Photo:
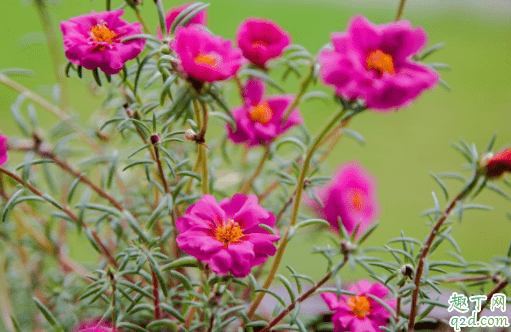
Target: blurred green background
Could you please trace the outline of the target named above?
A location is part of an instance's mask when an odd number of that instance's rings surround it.
[[[423,94],[411,107],[387,114],[368,112],[356,118],[349,127],[363,134],[368,144],[363,146],[345,137],[328,158],[330,172],[340,163],[351,160],[359,160],[378,180],[378,190],[381,207],[380,226],[376,233],[367,241],[367,245],[383,245],[387,239],[398,236],[401,229],[408,235],[424,239],[430,228],[425,225],[426,219],[418,217],[420,212],[432,206],[431,191],[435,191],[444,207],[445,203],[441,190],[427,172],[460,171],[464,160],[449,144],[461,137],[483,149],[495,131],[499,133],[495,148],[498,149],[511,142],[511,25],[509,6],[497,3],[489,10],[460,1],[447,6],[436,4],[429,7],[421,0],[409,0],[405,9],[404,18],[425,29],[429,37],[429,46],[444,41],[447,47],[428,58],[429,62],[442,62],[452,65],[452,70],[442,72],[442,77],[453,88],[451,93],[440,87]],[[331,32],[344,30],[350,17],[359,12],[377,24],[393,21],[399,0],[382,2],[306,1],[281,1],[212,0],[208,13],[208,26],[216,34],[233,40],[239,23],[250,16],[272,19],[292,34],[293,42],[304,46],[314,54],[329,40]],[[35,7],[26,1],[13,1],[2,2],[2,18],[0,22],[0,68],[15,67],[33,69],[36,76],[13,78],[51,100],[51,87],[55,82],[51,60]],[[511,224],[505,213],[511,210],[510,202],[491,192],[483,192],[476,202],[495,206],[491,212],[468,211],[462,223],[454,225],[454,234],[467,260],[489,261],[492,256],[505,254],[511,238]],[[283,266],[290,264],[300,272],[319,277],[325,269],[324,261],[314,256],[303,254],[304,241],[307,249],[311,244],[322,245],[327,242],[326,237],[311,233],[297,235],[288,249]],[[66,0],[50,8],[57,35],[60,41],[59,21],[90,12],[105,10],[104,1]],[[92,98],[88,91],[88,85],[74,78],[68,79],[72,108],[81,115],[81,123],[85,122],[101,102],[101,97]],[[310,102],[301,108],[307,126],[314,134],[335,108],[334,103]],[[0,132],[10,135],[18,133],[8,109],[18,94],[0,84]],[[157,15],[152,1],[146,0],[141,12],[151,26],[156,29]],[[83,262],[90,260],[78,247],[71,251],[71,255]],[[445,179],[452,196],[460,189],[458,181]],[[346,269],[342,275],[349,279],[364,276],[363,271],[352,272]],[[163,0],[166,10],[182,2]],[[48,128],[56,119],[48,114],[44,121]],[[135,21],[133,13],[127,7],[125,19]],[[288,84],[290,91],[295,91],[298,82]],[[438,251],[452,250],[446,242]],[[331,90],[318,84],[314,89]],[[113,0],[114,7],[122,2]]]

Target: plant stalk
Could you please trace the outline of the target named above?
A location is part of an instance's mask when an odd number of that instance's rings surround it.
[[[422,249],[416,271],[414,280],[415,288],[412,293],[412,297],[408,328],[408,332],[413,332],[418,308],[418,300],[421,280],[424,269],[424,262],[427,257],[430,248],[439,230],[457,203],[467,196],[474,187],[479,179],[479,175],[476,173],[470,182],[453,200],[445,210],[441,217],[438,220],[429,234],[425,244]]]
[[[270,148],[269,146],[265,146],[264,148],[264,152],[258,164],[254,173],[243,185],[240,189],[239,192],[245,195],[247,195],[251,189],[254,181],[259,175],[261,172],[265,163],[266,162],[270,152]]]
[[[290,221],[289,227],[284,236],[282,237],[269,273],[262,287],[263,289],[268,289],[274,278],[279,266],[288,243],[288,238],[290,230],[296,223],[301,202],[301,198],[304,188],[305,179],[308,173],[309,168],[313,155],[320,143],[336,123],[342,118],[346,111],[343,107],[339,112],[335,113],[316,137],[310,147],[303,164],[299,177],[296,189],[296,196]],[[252,304],[247,313],[248,318],[252,318],[254,314],[261,302],[265,294],[266,293],[260,292]]]
[[[394,21],[399,21],[401,18],[403,14],[406,1],[407,0],[400,0],[400,2],[396,16]]]

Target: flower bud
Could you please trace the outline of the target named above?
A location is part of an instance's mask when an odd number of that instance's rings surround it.
[[[156,145],[160,140],[159,136],[157,135],[159,134],[153,134],[150,136],[150,140],[153,145]]]
[[[411,279],[413,279],[415,271],[412,265],[410,264],[406,264],[401,267],[400,271],[402,274],[402,275]]]
[[[505,173],[511,173],[511,149],[508,148],[496,154],[497,155],[487,154],[482,156],[479,162],[479,166],[483,171],[485,175],[489,178],[497,178],[501,176]]]
[[[184,136],[186,140],[191,141],[195,141],[196,133],[191,129],[189,129],[185,131]]]

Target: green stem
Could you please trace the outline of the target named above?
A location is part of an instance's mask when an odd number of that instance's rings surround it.
[[[312,63],[309,73],[301,83],[300,89],[296,95],[295,98],[285,111],[281,122],[285,122],[290,115],[293,109],[298,106],[300,99],[305,93],[308,87],[312,81],[313,79],[315,63],[315,59]]]
[[[399,21],[401,19],[404,9],[406,1],[407,0],[400,0],[400,2],[397,13],[395,19],[395,21]]]
[[[209,190],[208,171],[207,155],[206,146],[202,143],[199,147],[199,151],[201,151],[202,165],[202,170],[201,174],[202,182],[202,191],[204,195],[205,195],[209,194]]]
[[[318,135],[315,138],[306,156],[301,170],[296,188],[296,196],[288,230],[282,238],[269,273],[262,287],[263,289],[268,289],[273,280],[278,269],[289,240],[288,237],[290,230],[296,223],[301,202],[301,198],[304,188],[305,179],[308,173],[309,168],[313,155],[320,143],[336,123],[342,118],[346,111],[343,107],[339,112],[335,113]],[[260,304],[265,294],[266,293],[260,292],[252,304],[247,313],[248,318],[252,318],[256,310]]]
[[[241,193],[246,195],[250,190],[254,181],[259,175],[261,172],[270,152],[270,150],[269,146],[265,146],[265,150],[254,173],[244,184],[239,191]]]
[[[199,151],[198,159],[201,159],[202,164],[201,167],[202,189],[203,194],[205,195],[209,194],[209,183],[208,178],[209,176],[208,171],[207,158],[207,154],[205,142],[205,137],[207,129],[208,123],[208,115],[206,106],[204,102],[202,102],[202,107],[203,119],[199,134],[196,135],[195,140],[199,148],[198,153]],[[198,125],[200,126],[201,122],[199,103],[198,99],[194,99],[193,102],[195,115],[196,115]]]
[[[143,27],[144,33],[151,34],[151,32],[145,20],[141,14],[138,8],[134,7],[135,14],[138,20],[142,25]]]
[[[63,73],[59,71],[59,68],[62,63],[61,52],[61,48],[58,44],[54,29],[53,24],[46,5],[43,0],[36,0],[35,3],[39,17],[40,17],[41,24],[45,34],[53,64],[54,74],[58,83],[61,88],[61,101],[60,106],[66,111],[69,107],[69,91],[67,83]]]
[[[418,310],[418,299],[422,276],[424,269],[424,262],[426,259],[432,244],[441,227],[456,205],[458,201],[460,201],[468,195],[475,186],[479,178],[478,172],[476,173],[464,189],[458,194],[444,211],[432,229],[424,245],[421,250],[421,254],[418,262],[414,280],[415,288],[412,293],[412,297],[408,328],[408,332],[414,332],[415,321]]]

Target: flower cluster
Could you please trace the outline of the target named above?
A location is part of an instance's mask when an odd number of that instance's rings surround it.
[[[141,1],[127,0],[125,6],[134,10],[139,23],[123,21],[123,9],[77,16],[61,23],[67,74],[73,69],[82,78],[82,67],[91,71],[99,87],[93,89],[96,94],[109,92],[100,117],[111,115],[95,132],[99,138],[117,136],[98,144],[89,127],[69,126],[73,134],[42,135],[34,120],[37,113],[29,109],[30,124],[24,125],[24,113],[15,118],[25,137],[7,142],[7,137],[0,135],[0,166],[7,162],[7,151],[26,154],[24,162],[13,171],[0,167],[1,219],[7,219],[12,209],[22,208],[15,227],[5,227],[1,234],[14,246],[31,236],[29,251],[19,250],[25,262],[40,262],[27,256],[38,250],[53,256],[62,273],[76,272],[90,283],[80,295],[73,279],[73,289],[56,301],[38,295],[37,307],[52,326],[75,332],[109,332],[131,330],[236,331],[255,326],[266,332],[285,328],[282,321],[293,329],[308,330],[298,317],[286,317],[300,304],[304,312],[306,298],[318,293],[332,312],[333,331],[378,332],[382,326],[397,331],[406,319],[413,330],[416,309],[426,291],[420,287],[437,284],[427,276],[439,272],[427,255],[451,229],[442,224],[453,211],[463,212],[462,198],[473,197],[469,191],[511,171],[511,149],[479,157],[477,149],[466,144],[459,149],[471,163],[473,177],[442,215],[434,210],[435,227],[425,242],[404,235],[388,242],[403,242],[399,249],[389,249],[396,261],[389,264],[370,254],[363,241],[375,228],[380,212],[376,178],[355,160],[336,166],[333,174],[324,174],[323,160],[345,133],[353,117],[370,109],[381,112],[406,107],[440,81],[434,67],[421,63],[428,52],[418,55],[428,41],[424,30],[405,21],[376,25],[360,15],[352,18],[344,32],[332,33],[331,42],[314,55],[301,45],[292,44],[291,34],[273,20],[251,17],[240,22],[233,41],[213,33],[207,25],[209,3],[187,3],[168,9],[158,0],[148,7],[157,9],[160,27],[148,26],[140,10]],[[325,277],[317,281],[288,265],[291,277],[282,274],[284,253],[295,233],[305,228],[315,235],[333,238],[333,245],[314,248],[328,263]],[[61,223],[70,221],[102,258],[97,268],[83,267],[68,256],[66,247],[56,253],[52,240],[68,236]],[[306,129],[304,100],[325,95],[318,86],[323,83],[336,89],[329,99],[337,109],[318,131]],[[335,294],[328,285],[342,267],[362,265],[378,282],[362,280]],[[94,149],[99,158],[78,170],[65,155],[67,143],[75,139],[75,133]],[[76,322],[59,323],[61,302],[70,300],[89,301],[80,319],[103,307],[100,320]],[[265,294],[271,294],[284,306],[265,322],[258,317]],[[53,222],[32,228],[23,218],[41,219],[51,206]],[[110,148],[108,142],[131,140],[134,135],[138,141],[121,149]],[[290,303],[271,288],[280,280],[289,294]],[[300,81],[294,93],[286,93],[287,80],[295,74]],[[19,89],[34,103],[55,111],[44,100]],[[265,149],[259,162],[253,162],[256,148]],[[399,307],[410,303],[410,316],[405,317]],[[319,109],[307,115],[320,119],[325,112]],[[299,154],[280,147],[286,143],[293,144]],[[64,174],[55,182],[48,168]],[[302,292],[302,281],[309,281],[312,287]],[[319,218],[301,209],[305,203]],[[84,187],[88,190],[80,197],[74,191]],[[104,76],[111,83],[106,87],[100,82]],[[9,237],[12,228],[23,233]],[[38,208],[48,202],[47,211]],[[54,198],[62,188],[64,195]],[[45,175],[33,174],[40,169]]]

